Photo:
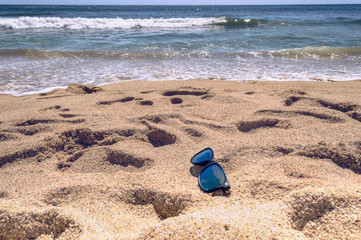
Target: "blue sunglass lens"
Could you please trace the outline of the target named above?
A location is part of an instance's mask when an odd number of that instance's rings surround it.
[[[213,159],[214,155],[213,154],[213,150],[209,148],[207,148],[205,149],[194,156],[191,160],[192,163],[195,164],[202,164],[207,162]]]
[[[226,179],[226,176],[222,168],[216,164],[212,164],[202,171],[202,172],[199,177],[199,183],[202,189],[206,191],[211,191],[214,189],[220,188],[226,184],[228,185],[228,183]]]

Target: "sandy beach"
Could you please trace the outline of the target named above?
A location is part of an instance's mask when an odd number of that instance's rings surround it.
[[[186,81],[131,81],[100,86],[76,85],[46,93],[20,97],[0,94],[0,239],[361,239],[361,80],[342,82],[286,82],[190,80]],[[197,177],[201,169],[190,164],[192,155],[209,146],[214,150],[215,158],[225,169],[232,190],[228,195],[220,191],[211,194],[203,193],[198,186]]]

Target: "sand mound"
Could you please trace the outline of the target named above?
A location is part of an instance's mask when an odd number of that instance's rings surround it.
[[[45,235],[55,239],[61,237],[63,238],[79,235],[81,231],[80,230],[73,220],[59,213],[55,210],[40,211],[32,212],[25,212],[15,213],[0,209],[0,239],[36,239]]]
[[[356,239],[360,238],[361,234],[359,231],[361,224],[361,217],[359,213],[361,209],[360,194],[356,195],[351,195],[336,189],[307,188],[291,193],[288,197],[286,201],[289,206],[289,212],[288,214],[291,220],[291,224],[294,229],[304,232],[305,236],[309,237],[312,239],[322,239],[326,238],[328,239],[337,238],[337,236],[341,236],[346,239]]]
[[[316,158],[325,159],[329,159],[341,167],[350,169],[356,173],[361,173],[361,150],[359,146],[359,142],[350,143],[346,144],[342,143],[332,144],[326,144],[325,142],[321,142],[316,145],[312,145],[308,146],[302,151],[298,154],[309,157]]]
[[[184,211],[184,210],[191,202],[190,196],[179,194],[174,194],[164,193],[160,191],[156,191],[148,189],[144,189],[136,189],[132,191],[128,191],[127,193],[122,196],[117,196],[128,204],[141,205],[146,205],[150,204],[153,206],[154,210],[161,220],[177,216]]]
[[[104,90],[100,87],[91,85],[79,84],[71,84],[66,90],[69,92],[79,94],[90,94],[98,92]]]

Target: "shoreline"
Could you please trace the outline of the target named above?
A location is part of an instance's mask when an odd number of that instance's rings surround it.
[[[146,82],[158,82],[189,81],[224,81],[244,83],[251,82],[270,82],[274,83],[281,82],[285,83],[290,82],[313,83],[326,83],[349,82],[357,82],[361,81],[361,79],[355,78],[355,79],[340,81],[342,80],[322,80],[316,79],[305,81],[307,80],[273,80],[275,81],[269,80],[234,80],[226,79],[206,78],[197,78],[193,79],[187,79],[165,80],[162,79],[158,80],[124,80],[116,82],[97,84],[96,85],[88,83],[74,83],[65,86],[49,87],[41,90],[35,91],[26,92],[18,94],[4,93],[0,93],[0,95],[9,95],[15,97],[22,97],[48,93],[59,90],[65,90],[71,85],[75,85],[96,86],[101,87],[103,86],[122,83],[127,82],[139,82],[137,81]]]
[[[128,81],[96,86],[77,84],[45,93],[16,97],[0,93],[0,142],[0,238],[10,239],[17,238],[51,239],[58,238],[89,239],[247,239],[251,238],[270,239],[314,239],[361,238],[361,141],[360,137],[361,115],[361,80],[335,82],[263,81],[175,80],[171,81]],[[226,196],[221,192],[210,194],[203,193],[197,185],[197,174],[201,171],[189,162],[190,158],[205,147],[212,147],[216,159],[225,170],[231,186],[231,194]]]

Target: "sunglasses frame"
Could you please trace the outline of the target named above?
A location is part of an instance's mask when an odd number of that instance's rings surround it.
[[[204,192],[209,193],[219,190],[221,190],[226,191],[230,189],[230,185],[225,171],[221,165],[214,159],[214,154],[212,149],[208,147],[195,154],[191,159],[191,163],[195,165],[204,166],[198,177],[198,184],[199,186]],[[209,167],[213,165],[214,165],[218,166],[223,172],[225,177],[225,180],[223,184],[217,187],[213,188],[207,190],[203,188],[200,182],[200,177],[203,172]],[[212,152],[212,159],[207,160],[200,163],[193,163],[192,160],[199,154],[207,150],[211,150]]]

